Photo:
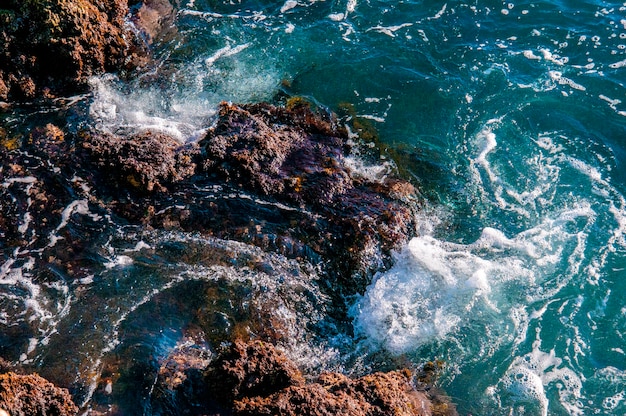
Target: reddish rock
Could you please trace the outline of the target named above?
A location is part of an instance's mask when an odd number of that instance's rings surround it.
[[[291,416],[452,416],[457,414],[455,408],[442,396],[436,394],[428,386],[420,384],[421,392],[416,389],[409,371],[380,372],[353,379],[339,373],[324,373],[312,382],[307,382],[292,362],[270,344],[254,341],[247,344],[239,341],[224,352],[209,366],[205,374],[211,395],[225,404],[231,404],[235,415],[242,416],[264,415]]]
[[[392,371],[387,373],[375,373],[354,380],[338,373],[325,373],[316,382],[287,388],[266,397],[255,397],[245,398],[234,403],[236,414],[241,416],[264,415],[291,416],[433,416],[432,403],[425,393],[416,391],[410,384],[410,378],[403,372]]]
[[[287,108],[263,104],[244,105],[222,104],[217,122],[200,144],[203,160],[199,163],[205,171],[241,188],[315,213],[317,217],[302,225],[308,235],[301,239],[321,256],[335,258],[338,276],[351,293],[363,291],[373,273],[382,266],[381,262],[389,261],[389,253],[414,235],[416,227],[415,214],[417,207],[415,190],[410,183],[395,177],[376,182],[354,175],[343,161],[349,152],[347,133],[331,115],[315,114],[306,104]]]
[[[7,0],[0,10],[0,100],[14,99],[25,100],[75,92],[86,85],[87,77],[105,72],[118,71],[127,66],[132,52],[133,35],[123,26],[128,9],[127,0],[107,0],[101,1],[79,0]]]
[[[123,137],[106,134],[101,135],[97,134],[85,135],[81,146],[87,151],[89,162],[94,164],[95,169],[106,175],[107,185],[124,188],[130,188],[135,191],[141,196],[147,192],[160,191],[166,191],[167,186],[180,181],[192,175],[195,171],[195,165],[193,161],[194,152],[182,146],[179,142],[167,135],[147,132],[129,137]]]
[[[204,168],[246,188],[251,188],[263,195],[272,195],[282,200],[303,205],[316,205],[335,204],[338,197],[354,187],[348,172],[340,166],[346,134],[329,120],[325,120],[305,107],[299,107],[294,110],[263,104],[240,106],[226,103],[221,106],[217,123],[200,144],[204,153]]]
[[[294,363],[288,360],[286,356],[270,344],[259,341],[254,341],[247,343],[236,341],[213,362],[207,370],[206,377],[210,391],[221,400],[226,402],[241,399],[245,397],[266,396],[290,386],[303,384],[304,380]]]
[[[26,375],[19,375],[10,372],[5,374],[0,374],[0,408],[12,416],[73,416],[77,414],[78,408],[73,402],[67,390],[57,387],[36,374]]]
[[[136,27],[140,30],[148,44],[151,44],[160,38],[174,34],[176,29],[173,24],[175,16],[175,9],[169,0],[146,0],[138,2],[132,9],[132,20]]]

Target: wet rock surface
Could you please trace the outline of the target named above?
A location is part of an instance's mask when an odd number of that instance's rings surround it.
[[[8,414],[12,416],[73,416],[77,414],[78,408],[73,402],[67,390],[57,387],[36,374],[26,375],[20,375],[10,372],[4,374],[0,374],[0,410],[0,414]]]
[[[313,111],[307,105],[286,108],[265,104],[245,105],[223,104],[217,119],[204,138],[195,144],[183,144],[163,134],[147,132],[126,136],[90,131],[73,131],[50,124],[32,129],[27,135],[0,139],[0,251],[6,272],[19,284],[21,264],[41,287],[61,279],[81,296],[103,307],[81,317],[87,326],[96,316],[115,309],[115,298],[90,293],[89,284],[100,272],[116,275],[112,293],[134,290],[137,282],[122,290],[125,273],[115,274],[115,265],[103,266],[108,247],[122,229],[180,233],[243,243],[260,251],[238,256],[235,248],[212,248],[203,243],[144,243],[136,270],[145,269],[148,276],[165,264],[183,263],[205,267],[212,273],[233,267],[280,283],[250,283],[242,276],[177,286],[153,297],[139,315],[122,315],[125,321],[137,320],[128,329],[113,327],[112,332],[125,330],[130,341],[115,348],[116,355],[133,359],[103,359],[104,369],[91,394],[86,381],[78,387],[69,368],[49,366],[45,376],[59,385],[70,387],[83,404],[92,395],[102,406],[94,406],[91,414],[133,414],[149,402],[152,414],[254,414],[437,415],[428,404],[433,398],[415,390],[405,373],[389,373],[351,379],[339,374],[326,374],[308,383],[298,368],[271,345],[301,340],[292,328],[299,315],[286,316],[284,311],[306,306],[302,311],[338,333],[351,330],[343,296],[363,292],[373,273],[386,265],[391,252],[414,234],[417,202],[412,184],[392,176],[370,180],[352,169],[345,160],[351,149],[347,134],[334,116]],[[36,370],[38,362],[63,362],[58,347],[32,361],[18,356],[37,335],[37,329],[26,321],[0,335],[0,354],[26,368]],[[157,352],[140,341],[143,329],[163,317],[163,329],[175,323],[194,333],[194,345],[176,348],[157,359],[142,360]],[[243,335],[247,339],[262,339],[268,342],[234,343],[232,348],[212,361],[212,350]],[[77,332],[80,326],[68,322],[67,327],[52,327],[53,333]],[[117,407],[117,400],[136,400],[139,404]],[[53,336],[49,345],[74,345]],[[281,256],[284,266],[258,253]],[[77,365],[81,372],[89,373],[89,363]],[[315,275],[317,280],[310,282],[293,280]],[[303,272],[305,263],[316,269],[316,273]]]
[[[338,373],[324,373],[312,381],[307,381],[294,365],[278,350],[270,344],[254,341],[246,343],[237,340],[207,367],[205,374],[209,388],[209,395],[227,406],[232,402],[233,414],[238,415],[349,415],[387,415],[405,416],[456,415],[456,410],[444,396],[439,395],[414,379],[408,371],[379,372],[353,379]]]
[[[127,0],[90,1],[86,0],[62,0],[58,1],[36,0],[19,1],[10,0],[3,3],[0,13],[0,57],[0,100],[26,100],[72,93],[84,88],[89,77],[95,74],[118,70],[132,66],[133,36],[125,27],[125,17],[128,12]]]
[[[408,182],[392,178],[376,182],[359,177],[346,166],[344,159],[349,153],[347,132],[332,115],[316,114],[305,104],[290,109],[263,104],[243,106],[223,104],[216,124],[199,144],[202,151],[202,166],[206,172],[240,188],[264,198],[269,197],[311,214],[296,227],[286,227],[290,232],[304,230],[298,238],[323,257],[340,257],[335,268],[340,278],[349,277],[340,282],[353,292],[363,291],[373,272],[381,266],[379,262],[370,263],[372,259],[382,259],[413,235],[415,228],[415,190]]]

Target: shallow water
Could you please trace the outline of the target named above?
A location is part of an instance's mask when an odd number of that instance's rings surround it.
[[[366,1],[184,1],[175,22],[179,34],[159,45],[159,65],[135,80],[123,82],[110,75],[92,80],[93,92],[81,121],[111,132],[158,128],[184,141],[196,140],[210,123],[219,101],[248,102],[273,99],[279,93],[302,95],[333,111],[350,102],[359,116],[373,124],[403,172],[413,176],[429,206],[422,211],[420,234],[398,253],[392,270],[378,274],[363,297],[351,301],[355,338],[333,334],[322,342],[293,346],[291,353],[302,365],[342,367],[347,373],[376,365],[381,356],[417,365],[427,359],[444,359],[447,366],[439,382],[458,405],[461,414],[494,415],[626,415],[626,327],[625,284],[626,164],[626,3],[587,1],[502,2]],[[281,305],[287,322],[297,322],[326,300],[289,270],[287,258],[269,258],[273,271],[202,263],[202,254],[181,262],[170,250],[198,253],[193,247],[233,243],[195,240],[181,235],[143,235],[136,230],[106,226],[117,231],[96,240],[86,250],[86,274],[77,284],[55,273],[53,266],[38,270],[27,251],[44,249],[44,242],[12,254],[1,264],[2,324],[23,335],[21,344],[4,343],[18,361],[49,363],[55,333],[73,331],[92,340],[77,347],[77,354],[86,356],[66,372],[81,368],[85,379],[102,377],[111,351],[146,344],[137,351],[164,354],[185,337],[178,329],[194,321],[172,295],[192,273],[202,290],[210,293],[212,278],[246,283],[231,289],[257,296],[253,287],[269,285],[263,276],[282,274],[311,293],[302,310],[290,295],[257,301]],[[74,226],[70,214],[92,218],[95,227],[104,220],[79,201],[57,220],[58,230]],[[151,317],[157,304],[168,304],[164,320],[142,336],[142,310]],[[235,307],[221,305],[213,315],[227,326],[237,321]],[[257,253],[252,247],[228,247],[232,253]],[[98,305],[91,316],[83,316],[87,305]],[[85,382],[84,400],[94,397]],[[344,354],[338,351],[358,351],[359,356]],[[24,234],[30,231],[24,216]]]

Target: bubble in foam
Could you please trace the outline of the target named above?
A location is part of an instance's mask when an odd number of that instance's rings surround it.
[[[530,353],[514,359],[500,382],[499,388],[492,389],[496,395],[503,396],[504,402],[511,401],[514,407],[526,403],[534,405],[540,409],[542,415],[548,416],[549,395],[546,389],[556,390],[560,404],[567,410],[569,415],[584,415],[580,403],[582,382],[579,376],[571,369],[564,364],[562,359],[557,357],[554,350],[547,353],[540,349],[540,341],[536,340]]]
[[[615,410],[624,399],[625,397],[625,393],[626,392],[622,391],[617,394],[609,397],[604,398],[602,405],[603,408],[607,410]]]
[[[536,402],[541,410],[542,415],[547,416],[548,400],[545,393],[542,381],[539,375],[527,368],[517,368],[508,374],[503,381],[503,385],[506,390],[511,393],[515,401],[520,402]]]

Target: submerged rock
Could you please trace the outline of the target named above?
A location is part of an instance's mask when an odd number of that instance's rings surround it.
[[[57,387],[36,374],[26,375],[20,375],[10,372],[5,374],[0,374],[0,414],[8,414],[12,416],[75,416],[78,412],[78,408],[73,402],[67,390]]]

